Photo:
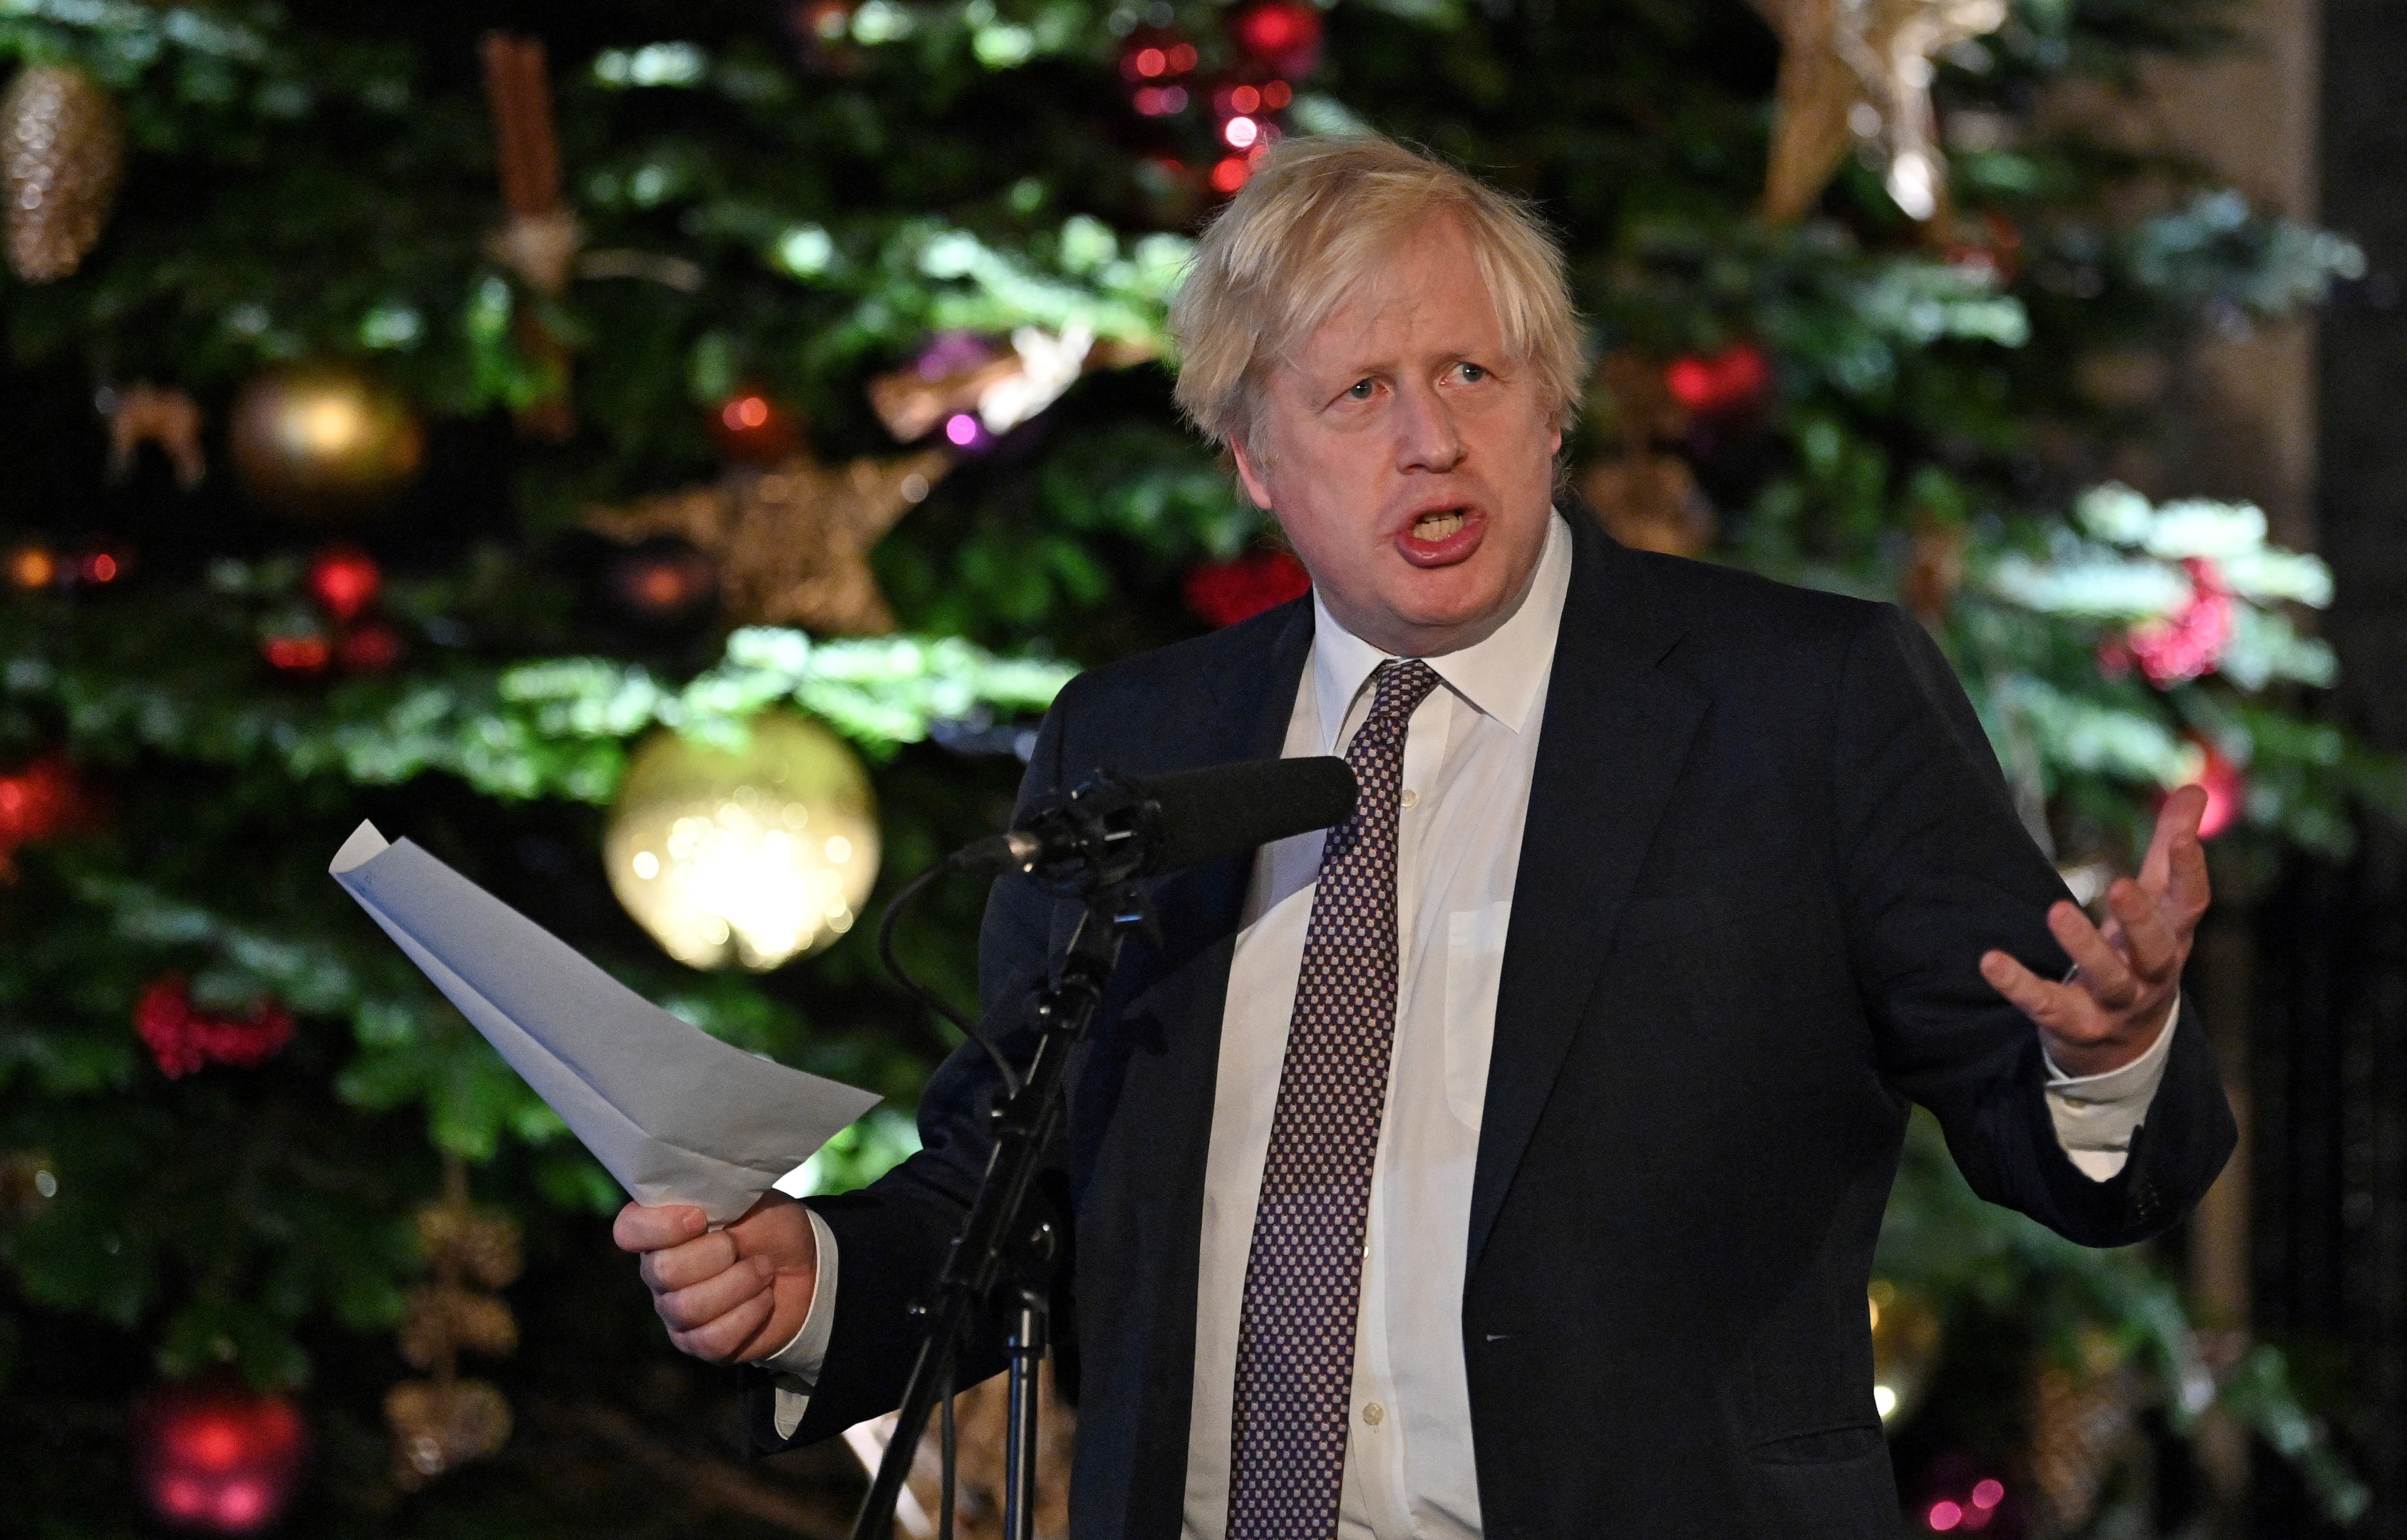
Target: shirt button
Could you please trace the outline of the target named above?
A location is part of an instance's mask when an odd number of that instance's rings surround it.
[[[1404,788],[1401,796],[1401,805],[1407,810],[1416,807],[1418,799],[1417,791],[1411,788]]]
[[[1379,1403],[1370,1403],[1365,1405],[1362,1410],[1363,1420],[1368,1425],[1375,1427],[1381,1423],[1385,1415],[1384,1409]]]

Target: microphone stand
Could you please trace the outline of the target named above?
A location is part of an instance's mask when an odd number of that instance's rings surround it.
[[[1085,910],[1053,981],[1035,1001],[1038,1043],[1019,1090],[992,1112],[994,1141],[979,1191],[931,1296],[912,1307],[922,1324],[922,1342],[898,1415],[897,1424],[851,1533],[854,1540],[890,1540],[895,1507],[941,1386],[947,1383],[961,1331],[983,1310],[1004,1307],[1010,1375],[1004,1534],[1007,1540],[1033,1540],[1039,1364],[1047,1347],[1049,1282],[1058,1238],[1050,1215],[1030,1218],[1029,1204],[1044,1152],[1057,1135],[1063,1113],[1067,1061],[1101,1008],[1127,931],[1155,927],[1150,904],[1130,875],[1131,863],[1104,862],[1085,895]]]

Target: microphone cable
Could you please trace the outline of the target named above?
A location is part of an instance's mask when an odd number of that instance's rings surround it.
[[[975,845],[947,857],[908,882],[888,904],[878,925],[877,947],[880,959],[890,976],[916,998],[979,1046],[998,1072],[1007,1096],[1018,1095],[1020,1078],[977,1023],[904,968],[894,949],[894,937],[900,920],[937,879],[976,864]]]

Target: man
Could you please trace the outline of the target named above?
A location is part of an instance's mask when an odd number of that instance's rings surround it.
[[[1864,1287],[1911,1101],[1933,1109],[1974,1189],[2089,1245],[2131,1243],[2172,1223],[2215,1178],[2235,1137],[2200,1027],[2178,1015],[2178,975],[2207,894],[2194,789],[2170,798],[2139,880],[2115,884],[2101,935],[2024,833],[1976,721],[1935,647],[1897,611],[1622,548],[1549,503],[1579,367],[1560,258],[1523,209],[1460,174],[1376,139],[1283,142],[1204,238],[1173,318],[1185,351],[1178,394],[1312,572],[1315,594],[1238,627],[1082,675],[1047,715],[1023,788],[1033,798],[1105,764],[1135,775],[1274,755],[1346,754],[1363,790],[1352,823],[1158,883],[1162,945],[1132,944],[1112,1003],[1074,1070],[1061,1176],[1075,1255],[1060,1285],[1080,1404],[1072,1528],[1081,1537],[1694,1536],[1850,1540],[1899,1531],[1898,1503],[1873,1403]],[[861,1194],[764,1206],[718,1235],[692,1209],[629,1208],[618,1224],[681,1349],[753,1364],[748,1416],[762,1448],[818,1439],[896,1404],[916,1339],[905,1307],[937,1271],[983,1167],[993,1071],[969,1051],[943,1067],[920,1109],[925,1150]],[[1025,1052],[1024,1006],[1071,914],[1010,880],[991,897],[980,958],[990,1033]],[[989,1342],[964,1360],[967,1378],[1000,1366]]]

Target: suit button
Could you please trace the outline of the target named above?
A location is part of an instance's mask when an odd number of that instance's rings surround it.
[[[1411,788],[1404,788],[1402,793],[1400,800],[1403,808],[1411,809],[1417,806],[1418,799],[1417,791]]]
[[[1384,1420],[1385,1411],[1381,1405],[1376,1402],[1366,1404],[1362,1409],[1362,1418],[1366,1425],[1376,1427]]]

